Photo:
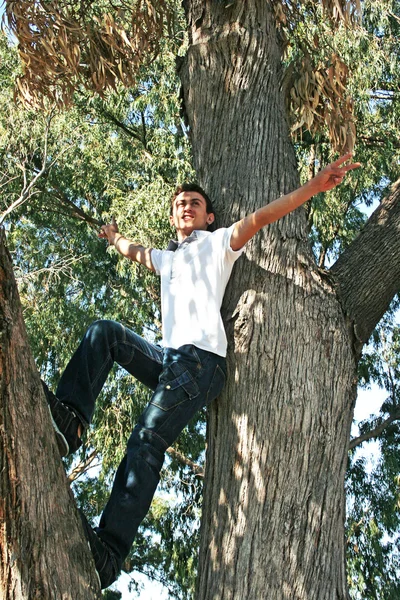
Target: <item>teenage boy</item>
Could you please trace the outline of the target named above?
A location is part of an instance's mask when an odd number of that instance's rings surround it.
[[[117,578],[124,560],[128,554],[138,528],[148,510],[158,483],[165,453],[192,417],[220,394],[226,379],[226,338],[220,312],[224,292],[234,264],[242,252],[245,245],[261,228],[291,212],[318,193],[327,191],[339,185],[347,172],[361,166],[357,163],[344,165],[352,156],[347,154],[325,168],[303,186],[263,207],[229,227],[210,232],[215,220],[214,210],[206,193],[196,185],[188,184],[177,189],[171,204],[170,224],[177,230],[176,249],[164,251],[146,248],[123,237],[115,222],[103,226],[99,235],[116,248],[121,255],[154,271],[161,277],[161,296],[163,332],[162,346],[149,343],[121,324],[111,321],[97,321],[90,327],[62,376],[55,395],[45,387],[60,452],[64,456],[77,450],[81,444],[81,435],[91,421],[97,397],[115,360],[154,392],[149,404],[141,416],[128,441],[126,453],[117,471],[111,494],[97,528],[93,529],[81,515],[102,587],[106,588]]]

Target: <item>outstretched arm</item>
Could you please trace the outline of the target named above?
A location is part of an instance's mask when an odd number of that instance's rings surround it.
[[[348,171],[352,170],[361,166],[360,163],[353,163],[343,166],[343,164],[351,158],[352,154],[346,154],[320,171],[317,175],[301,187],[290,193],[285,195],[254,212],[236,223],[231,238],[231,249],[238,250],[258,232],[263,227],[277,220],[296,209],[307,201],[313,196],[321,192],[325,192],[339,185]]]
[[[123,236],[119,233],[118,226],[113,218],[111,224],[103,225],[98,237],[107,239],[110,245],[113,245],[121,255],[135,262],[137,262],[147,267],[149,270],[154,271],[153,265],[151,261],[151,249],[146,248],[141,245],[131,241]]]

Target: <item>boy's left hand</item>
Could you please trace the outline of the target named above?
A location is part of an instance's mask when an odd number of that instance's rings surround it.
[[[332,163],[328,165],[323,169],[310,181],[318,190],[316,193],[329,191],[342,183],[343,179],[348,171],[361,167],[361,163],[353,163],[343,166],[341,165],[352,158],[352,154],[348,153]]]

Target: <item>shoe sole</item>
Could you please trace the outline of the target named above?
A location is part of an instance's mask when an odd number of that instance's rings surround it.
[[[69,451],[69,445],[66,439],[59,429],[55,421],[51,412],[50,406],[48,404],[48,407],[51,419],[52,424],[56,434],[56,438],[58,447],[61,457],[65,457],[68,455]]]
[[[96,577],[97,575],[98,585],[101,590],[102,588],[100,576],[97,570],[95,568]],[[89,547],[90,549],[90,546]]]
[[[96,577],[97,575],[98,585],[101,590],[102,589],[100,576],[97,570],[98,569],[95,569]],[[87,543],[90,553],[92,553],[91,547],[89,542],[87,542]]]

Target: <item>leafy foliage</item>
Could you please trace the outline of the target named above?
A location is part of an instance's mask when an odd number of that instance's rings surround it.
[[[68,105],[78,84],[101,94],[110,87],[115,89],[118,82],[131,87],[137,79],[141,64],[148,64],[160,51],[160,39],[173,33],[176,17],[176,3],[165,0],[98,0],[94,3],[83,0],[72,3],[61,0],[31,2],[6,0],[6,13],[10,31],[18,38],[21,60],[26,67],[17,80],[20,95],[30,104],[43,104],[43,98],[49,98],[56,103]],[[331,38],[347,29],[359,20],[361,9],[360,0],[304,0],[300,2],[283,1],[271,3],[284,45],[297,48],[290,55],[290,65],[286,74],[286,86],[289,91],[288,100],[294,131],[305,127],[314,134],[327,125],[332,145],[337,149],[353,148],[355,137],[352,100],[348,91],[349,67],[337,52]],[[227,10],[235,3],[227,3],[223,6]]]
[[[352,29],[338,30],[332,40],[333,48],[350,67],[348,91],[353,97],[357,130],[356,158],[363,165],[348,182],[323,197],[316,197],[310,205],[309,218],[312,239],[317,260],[321,267],[331,264],[356,236],[366,218],[363,209],[364,205],[368,207],[388,192],[390,184],[400,177],[400,147],[397,124],[400,118],[399,88],[399,53],[398,49],[400,9],[399,2],[393,1],[372,0],[364,3],[362,24]],[[312,175],[315,164],[326,164],[331,157],[330,135],[327,127],[315,134],[303,128],[302,136],[296,143],[304,180]],[[323,59],[323,54],[316,45],[313,59],[315,63]],[[307,32],[316,33],[316,26],[309,24]],[[295,45],[292,53],[297,52]]]
[[[120,600],[122,596],[123,595],[119,592],[112,590],[108,589],[103,592],[103,596],[104,600]]]
[[[348,533],[348,566],[352,598],[375,599],[393,599],[398,597],[400,589],[399,577],[400,557],[400,463],[398,450],[400,441],[400,425],[398,420],[400,416],[400,327],[393,323],[393,314],[399,303],[395,302],[375,332],[360,364],[360,384],[365,387],[373,383],[388,391],[388,396],[382,405],[379,416],[374,415],[359,424],[360,435],[373,435],[382,422],[392,416],[398,417],[378,435],[380,451],[376,460],[371,462],[353,451],[351,454],[347,485],[349,494],[347,527]]]

